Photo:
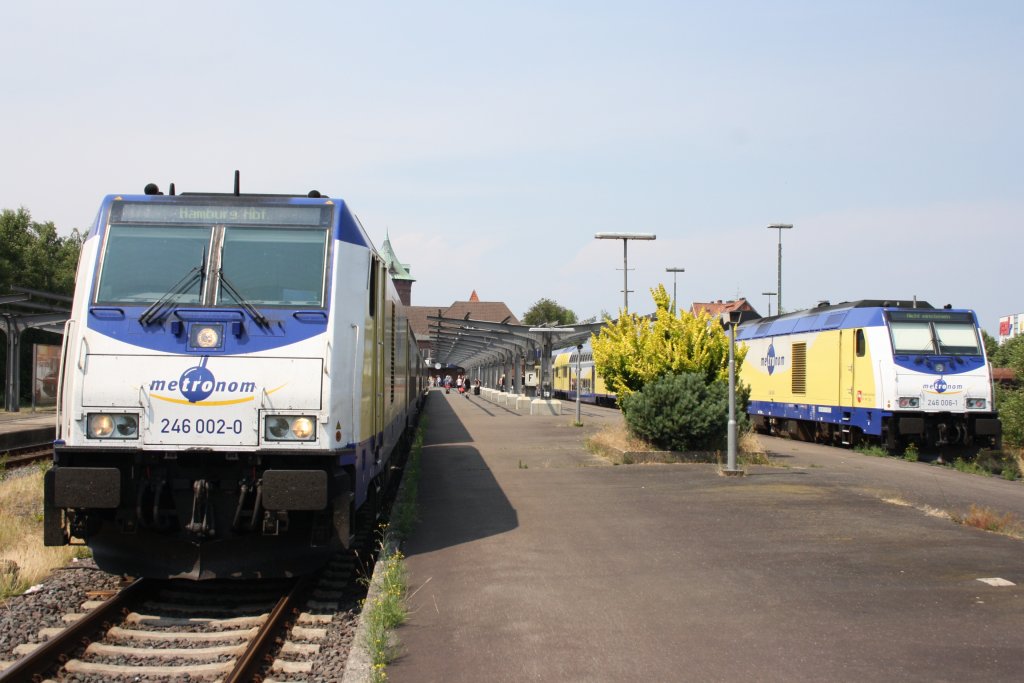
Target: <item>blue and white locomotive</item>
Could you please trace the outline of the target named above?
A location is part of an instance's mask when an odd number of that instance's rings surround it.
[[[864,437],[878,441],[894,452],[912,442],[921,449],[948,446],[1001,446],[1001,425],[993,403],[992,376],[973,310],[935,309],[926,303],[865,300],[815,308],[750,322],[739,327],[737,340],[749,346],[740,377],[752,389],[748,411],[756,429],[847,446]]]
[[[372,515],[393,468],[392,455],[407,436],[424,391],[416,343],[386,266],[345,202],[310,192],[308,196],[240,195],[236,178],[235,194],[162,194],[151,184],[143,195],[106,196],[81,251],[72,315],[65,329],[54,464],[45,481],[44,529],[47,546],[86,541],[101,569],[129,575],[192,578],[287,576],[310,572],[351,540],[358,515]]]

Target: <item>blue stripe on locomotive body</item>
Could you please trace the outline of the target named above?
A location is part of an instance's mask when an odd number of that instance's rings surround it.
[[[178,317],[211,322],[243,322],[237,334],[226,334],[222,348],[197,354],[189,350],[187,334],[169,334],[163,325],[156,327],[143,325],[138,319],[150,304],[131,305],[119,303],[115,305],[90,304],[87,323],[88,328],[106,336],[145,349],[162,353],[190,355],[223,355],[257,353],[296,343],[326,333],[334,295],[334,287],[327,287],[324,308],[275,306],[256,308],[269,319],[270,325],[265,327],[250,323],[241,308],[228,306],[214,309],[191,309],[185,305],[175,308]],[[274,206],[291,205],[324,206],[326,201],[331,201],[334,208],[331,229],[332,241],[373,250],[371,241],[344,201],[293,197],[267,197],[265,202]],[[102,239],[107,232],[111,207],[116,202],[134,202],[182,205],[193,203],[210,204],[211,198],[207,195],[193,199],[185,195],[170,196],[156,195],[107,195],[87,239]],[[331,257],[335,244],[328,253],[326,279],[332,282]],[[237,200],[249,207],[255,200],[250,196],[242,196]],[[216,203],[229,203],[235,198],[231,196],[216,196]],[[94,277],[93,288],[98,280],[99,272],[97,267]]]
[[[883,419],[895,415],[892,411],[834,406],[803,404],[789,404],[766,401],[750,400],[748,404],[748,414],[769,417],[852,426],[860,428],[864,433],[873,436],[878,436],[882,434]]]

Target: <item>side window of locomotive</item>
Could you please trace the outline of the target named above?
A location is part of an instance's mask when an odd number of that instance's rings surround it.
[[[204,255],[209,248],[211,227],[174,227],[154,225],[144,226],[123,224],[110,226],[106,241],[96,298],[97,303],[151,303],[160,299],[204,265]],[[199,302],[201,280],[196,277],[194,283],[175,298],[178,303],[195,304]]]
[[[369,272],[369,289],[368,293],[369,297],[369,314],[372,319],[376,314],[377,282],[377,270],[378,272],[377,261],[375,258],[371,258]]]
[[[856,329],[855,345],[856,355],[858,357],[864,357],[866,354],[866,341],[863,329]]]
[[[225,231],[222,255],[222,269],[226,280],[251,304],[320,307],[324,305],[327,246],[327,231],[322,229],[228,227]],[[236,302],[222,286],[218,291],[217,304],[233,306]]]

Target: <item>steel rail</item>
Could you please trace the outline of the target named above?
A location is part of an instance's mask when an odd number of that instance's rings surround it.
[[[265,658],[277,641],[279,632],[289,627],[287,620],[296,610],[298,605],[312,586],[312,577],[308,575],[299,579],[288,593],[279,600],[269,615],[267,620],[245,650],[238,658],[232,671],[223,679],[223,683],[239,683],[257,680],[259,669],[268,663]]]
[[[135,581],[106,600],[58,635],[43,643],[35,650],[19,659],[9,668],[0,672],[0,683],[11,683],[25,681],[40,681],[47,672],[62,665],[69,654],[78,648],[91,642],[95,634],[107,630],[110,622],[116,620],[118,614],[129,602],[148,589],[150,583],[141,578]]]

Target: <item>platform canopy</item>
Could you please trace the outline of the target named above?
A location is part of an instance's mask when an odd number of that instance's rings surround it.
[[[569,326],[532,326],[480,320],[443,317],[439,309],[437,316],[429,316],[432,362],[446,366],[459,366],[469,371],[485,367],[503,366],[508,368],[507,376],[518,377],[517,366],[530,362],[541,361],[541,381],[545,388],[550,387],[550,367],[553,349],[581,345],[604,326],[603,322],[580,324]]]
[[[16,413],[19,409],[20,379],[20,357],[21,335],[26,330],[35,328],[61,334],[65,323],[70,315],[71,297],[17,286],[11,286],[12,294],[0,295],[0,330],[6,337],[6,347],[5,410]]]

